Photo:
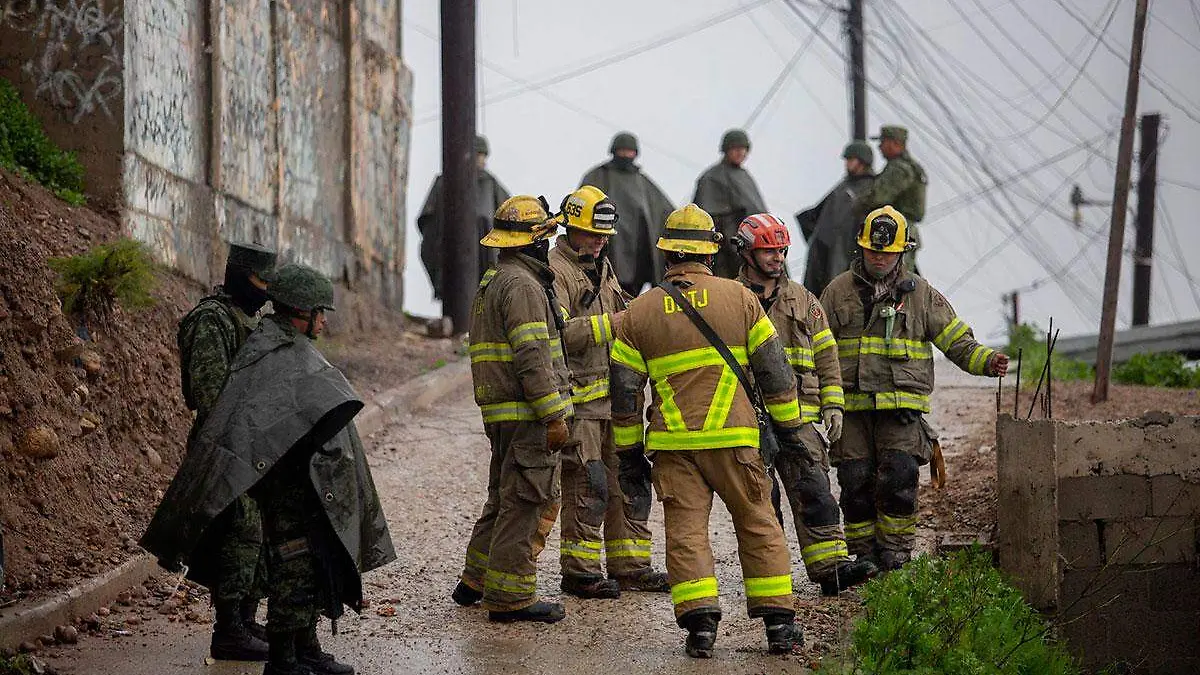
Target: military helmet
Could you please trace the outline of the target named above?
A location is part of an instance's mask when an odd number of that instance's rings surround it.
[[[873,165],[874,153],[870,145],[865,140],[855,140],[845,146],[842,155],[843,159],[855,158],[860,160],[863,164],[870,168]]]
[[[491,229],[479,242],[484,246],[495,248],[520,248],[545,239],[554,234],[560,222],[560,217],[550,215],[548,205],[544,197],[535,197],[528,195],[515,195],[504,201],[495,212]]]
[[[305,312],[319,310],[335,310],[334,301],[334,288],[331,280],[313,268],[294,263],[281,266],[275,274],[275,278],[268,288],[268,296],[274,303]]]
[[[246,242],[230,242],[226,268],[239,268],[251,271],[264,281],[270,281],[277,258],[276,252],[269,248],[258,244]]]
[[[790,246],[790,235],[786,226],[778,217],[768,213],[761,213],[749,216],[742,220],[736,233],[731,240],[731,244],[740,252],[758,249],[784,249]]]
[[[903,143],[907,142],[908,131],[906,127],[898,125],[884,125],[881,126],[879,135],[872,137],[872,140],[878,140],[891,139]]]
[[[631,150],[635,152],[639,152],[639,142],[636,136],[632,133],[623,131],[615,135],[612,140],[609,151],[610,153],[615,155],[618,150]]]
[[[709,214],[694,203],[690,203],[685,206],[672,212],[667,218],[663,232],[656,245],[659,250],[707,255],[717,253],[720,248],[719,243],[723,236],[717,231],[713,219]]]
[[[615,226],[619,219],[615,205],[601,189],[589,185],[584,185],[563,199],[560,210],[565,219],[564,226],[599,235],[611,236],[616,234]]]
[[[869,213],[859,228],[856,242],[861,248],[879,252],[901,253],[915,249],[916,243],[910,240],[907,219],[900,212],[890,205],[886,205]]]
[[[482,135],[476,135],[474,142],[474,150],[476,154],[490,155],[490,149],[488,141],[486,137]]]
[[[747,133],[741,129],[730,129],[723,134],[720,146],[720,151],[725,152],[732,148],[743,147],[749,150],[751,146]]]

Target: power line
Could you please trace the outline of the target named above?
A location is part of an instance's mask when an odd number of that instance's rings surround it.
[[[785,53],[783,49],[779,47],[757,18],[753,11],[745,15],[771,48],[782,59]],[[825,120],[838,132],[842,132],[842,126],[828,109],[822,97],[813,97],[809,100],[815,104]],[[802,86],[807,86],[798,70],[791,70],[787,72],[791,78]]]
[[[750,130],[756,120],[780,89],[788,75],[811,45],[818,31],[833,10],[827,7],[822,13],[813,32],[808,38],[795,52],[791,58],[785,65],[754,109],[744,125],[745,130]]]
[[[1186,279],[1194,301],[1198,310],[1200,310],[1200,289],[1188,268],[1186,259],[1182,254],[1182,248],[1179,243],[1173,222],[1166,208],[1159,204],[1157,208],[1165,226],[1163,229],[1168,239],[1175,258],[1178,264],[1176,268]]]

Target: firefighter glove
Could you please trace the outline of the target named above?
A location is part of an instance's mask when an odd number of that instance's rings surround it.
[[[994,377],[1002,377],[1007,374],[1009,363],[1009,356],[1001,352],[996,352],[991,357],[987,366],[987,374]]]
[[[842,437],[843,421],[843,411],[836,408],[826,408],[822,410],[822,417],[826,430],[826,434],[830,443],[835,443]]]
[[[624,495],[629,498],[635,508],[639,512],[648,512],[651,498],[651,464],[640,447],[618,452],[619,466],[618,474],[620,487]]]
[[[564,419],[559,418],[546,423],[547,448],[551,451],[557,451],[567,444],[570,438],[570,433],[568,425]]]

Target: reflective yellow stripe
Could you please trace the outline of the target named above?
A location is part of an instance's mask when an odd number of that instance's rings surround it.
[[[929,396],[902,392],[878,392],[874,393],[846,393],[845,410],[850,411],[910,409],[927,413],[931,410]]]
[[[605,551],[607,558],[620,558],[624,557],[643,558],[649,558],[651,555],[651,541],[638,539],[620,539],[616,540],[610,540],[605,542]]]
[[[642,374],[647,374],[647,364],[639,352],[618,338],[614,341],[611,352],[611,359],[615,362]]]
[[[985,368],[994,351],[986,346],[978,345],[973,351],[969,359],[968,366],[968,372],[977,375],[985,375]]]
[[[490,283],[497,273],[497,268],[492,267],[485,271],[480,281],[479,286],[480,289],[485,289]]]
[[[555,338],[550,341],[550,350],[552,358],[558,358],[563,357],[563,348],[561,339]]]
[[[572,402],[576,405],[608,397],[610,392],[608,378],[601,378],[589,384],[572,387]]]
[[[713,430],[681,431],[680,432],[649,430],[646,440],[646,448],[650,450],[696,450],[738,447],[758,447],[759,439],[759,428],[730,427],[723,429]]]
[[[718,381],[702,427],[706,430],[714,430],[723,428],[728,418],[729,412],[739,385],[736,377],[730,368],[724,367]]]
[[[652,378],[661,379],[680,373],[708,366],[726,366],[725,360],[714,347],[705,347],[685,351],[651,359],[646,365],[647,369],[640,372],[648,372]],[[740,365],[744,366],[749,364],[744,347],[730,346],[730,351]],[[614,345],[614,359],[616,349]],[[619,339],[616,344],[620,344]]]
[[[956,316],[938,335],[933,341],[940,351],[945,352],[960,338],[970,329],[968,325]]]
[[[878,519],[877,526],[880,532],[887,534],[911,535],[915,535],[916,531],[917,516],[890,516],[886,514],[880,513]]]
[[[745,578],[744,582],[747,598],[790,596],[792,592],[792,580],[790,574],[769,577],[753,578]]]
[[[808,566],[833,558],[845,558],[849,556],[849,552],[846,542],[841,539],[827,541],[814,543],[801,549],[801,554],[805,565]]]
[[[564,322],[570,319],[570,314],[566,307],[560,305],[559,309],[560,315]]]
[[[512,350],[508,343],[486,342],[482,342],[469,345],[468,350],[471,363],[498,362],[513,362],[513,357]]]
[[[539,419],[545,419],[571,406],[571,401],[562,396],[560,392],[553,392],[533,400],[529,403]]]
[[[628,447],[641,444],[643,443],[645,430],[643,424],[627,425],[619,425],[614,423],[613,427],[614,441],[615,445],[623,447]]]
[[[505,573],[490,569],[485,574],[485,589],[499,591],[519,595],[533,595],[536,591],[536,575],[517,575]]]
[[[681,412],[674,399],[674,392],[666,378],[654,381],[654,387],[659,396],[660,402],[659,410],[663,417],[664,423],[668,431],[677,432],[686,431],[686,425]]]
[[[591,316],[590,320],[592,328],[593,339],[596,345],[604,345],[611,341],[613,335],[609,316],[606,312],[605,314]]]
[[[539,339],[545,340],[549,340],[549,334],[546,322],[542,321],[535,321],[521,324],[508,332],[507,337],[509,342],[514,348],[526,342]]]
[[[488,556],[472,548],[468,548],[466,554],[466,568],[474,568],[478,570],[481,575],[486,571],[489,560]]]
[[[886,339],[881,337],[866,336],[858,338],[847,338],[837,343],[840,358],[847,358],[856,357],[862,354],[877,355],[892,358],[932,359],[932,348],[928,342],[901,338]]]
[[[822,409],[818,406],[814,406],[806,404],[800,404],[801,422],[804,423],[816,422],[821,421],[820,413]]]
[[[842,387],[838,385],[821,386],[820,393],[820,398],[822,406],[828,407],[833,406],[845,406],[845,399]]]
[[[772,322],[764,314],[751,328],[747,337],[747,345],[746,349],[748,353],[752,354],[756,352],[760,346],[776,334],[776,330]]]
[[[801,417],[801,407],[798,400],[794,399],[781,403],[767,403],[766,406],[770,416],[776,423],[783,423],[792,421]]]
[[[706,577],[700,579],[685,581],[671,586],[671,593],[672,603],[676,605],[691,601],[712,597],[719,597],[718,585],[716,577]]]
[[[806,370],[811,370],[815,368],[814,355],[813,350],[805,347],[788,347],[784,349],[790,365],[794,368]]]
[[[845,523],[844,533],[847,540],[854,540],[874,537],[875,527],[875,520],[870,521],[850,522]]]
[[[562,539],[560,546],[560,557],[569,558],[577,558],[591,560],[599,560],[601,556],[602,544],[599,542],[583,540],[574,540]]]
[[[812,351],[815,355],[831,347],[835,347],[837,344],[833,335],[830,329],[825,329],[815,334],[812,339]]]
[[[534,421],[538,419],[533,409],[527,402],[521,401],[480,405],[480,409],[485,423],[491,423],[509,421]]]

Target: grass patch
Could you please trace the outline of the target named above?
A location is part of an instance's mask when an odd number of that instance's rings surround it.
[[[1008,344],[1004,352],[1012,359],[1012,365],[1015,371],[1018,350],[1022,350],[1022,358],[1021,373],[1022,383],[1034,388],[1046,362],[1046,352],[1045,331],[1032,323],[1024,323],[1010,329]],[[1055,355],[1053,359],[1052,370],[1053,379],[1057,381],[1085,380],[1094,378],[1094,369],[1092,364]]]
[[[1200,388],[1200,368],[1188,366],[1183,355],[1176,353],[1158,353],[1150,354],[1140,353],[1135,355],[1127,362],[1116,365],[1113,370],[1113,378],[1117,383],[1178,388]]]
[[[61,150],[51,142],[44,132],[40,123],[21,100],[16,88],[6,80],[0,77],[0,165],[26,179],[44,186],[61,199],[75,205],[84,205],[83,184],[84,172],[74,153]]]
[[[109,244],[97,245],[82,255],[49,259],[49,266],[60,274],[57,289],[66,312],[103,321],[110,317],[116,306],[132,309],[150,306],[155,302],[151,292],[155,285],[154,264],[148,249],[142,243],[129,239],[120,239]]]

